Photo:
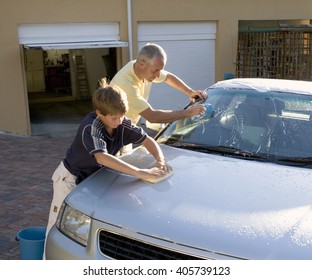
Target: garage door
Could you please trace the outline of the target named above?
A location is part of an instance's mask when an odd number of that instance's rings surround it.
[[[18,26],[19,38],[19,42],[27,48],[40,48],[45,50],[70,49],[102,48],[117,47],[123,47],[128,46],[128,43],[120,41],[119,27],[117,22],[108,22],[106,23],[76,23],[54,24],[22,24]]]
[[[28,54],[34,51],[41,56],[34,70],[34,60],[25,59],[26,69],[26,81],[28,91],[43,91],[46,89],[50,91],[56,90],[71,91],[74,98],[78,100],[89,99],[99,77],[105,73],[106,76],[111,76],[114,71],[116,64],[115,52],[107,48],[128,47],[128,42],[120,41],[119,22],[105,22],[101,23],[66,23],[44,24],[20,24],[18,27],[19,43],[29,50]],[[36,50],[65,50],[69,55],[70,73],[67,71],[63,73],[63,69],[50,65],[44,68],[42,54]],[[57,61],[61,53],[56,51],[54,61]],[[49,78],[45,73],[52,73]]]
[[[152,42],[161,45],[165,50],[168,56],[166,70],[172,72],[178,76],[194,89],[204,89],[215,82],[215,49],[216,27],[215,22],[182,22],[180,23],[139,23],[138,28],[138,46],[140,50],[146,43]],[[154,108],[169,109],[176,109],[183,108],[189,100],[185,95],[172,88],[164,83],[153,85],[149,101]]]

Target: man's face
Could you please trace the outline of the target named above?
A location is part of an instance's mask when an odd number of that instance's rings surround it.
[[[159,57],[155,57],[157,58],[154,58],[150,61],[144,61],[142,65],[142,72],[145,80],[146,80],[149,82],[151,82],[156,78],[160,76],[160,72],[163,68],[164,70],[165,65],[164,60]]]

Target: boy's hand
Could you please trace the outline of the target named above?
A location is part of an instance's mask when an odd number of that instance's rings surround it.
[[[157,161],[155,166],[159,169],[162,170],[163,170],[167,173],[168,173],[172,171],[172,167],[169,165],[164,161]]]
[[[154,179],[164,176],[167,172],[164,170],[162,170],[157,167],[153,167],[149,169],[139,169],[137,177],[138,177],[143,180],[151,178]]]
[[[153,184],[163,180],[164,179],[172,175],[173,173],[172,171],[168,172],[165,171],[158,168],[158,167],[154,167],[150,169],[148,169],[151,175],[146,178],[140,178],[143,179],[143,180]],[[167,166],[163,168],[170,168]],[[147,169],[142,169],[145,170]]]
[[[141,169],[140,168],[138,177],[144,180],[149,178],[156,179],[164,176],[172,172],[172,168],[169,164],[168,165],[164,159],[162,159],[155,162],[153,166],[149,169]]]

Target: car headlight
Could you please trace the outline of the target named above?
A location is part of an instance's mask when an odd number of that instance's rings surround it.
[[[63,233],[70,238],[82,245],[87,247],[88,238],[90,230],[91,218],[71,207],[65,203],[63,203],[58,216],[56,223],[57,228]]]

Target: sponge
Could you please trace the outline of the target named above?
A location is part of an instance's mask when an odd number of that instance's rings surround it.
[[[165,175],[155,178],[151,178],[145,179],[143,180],[152,184],[154,184],[163,180],[173,175],[173,171],[169,171],[171,172],[167,172]]]

